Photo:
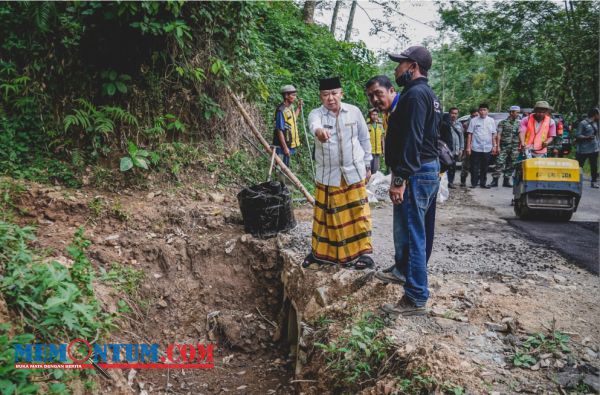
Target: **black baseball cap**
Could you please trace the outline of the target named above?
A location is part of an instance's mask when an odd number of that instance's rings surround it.
[[[406,60],[410,60],[416,62],[422,69],[429,70],[432,64],[432,60],[431,53],[425,47],[421,46],[411,46],[399,54],[388,53],[389,58],[393,61],[400,62]]]

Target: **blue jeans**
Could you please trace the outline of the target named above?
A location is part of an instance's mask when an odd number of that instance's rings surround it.
[[[291,155],[295,154],[296,150],[295,148],[288,148],[290,153],[290,156],[284,155],[283,149],[279,147],[277,147],[276,150],[277,155],[281,156],[284,164],[289,168],[290,166],[290,159]]]
[[[392,272],[397,276],[406,280],[404,287],[406,296],[417,306],[425,306],[429,296],[427,272],[427,263],[432,251],[435,223],[436,200],[439,187],[440,163],[436,160],[423,164],[416,173],[409,177],[408,184],[405,190],[402,204],[393,206],[393,231],[395,251],[395,266]]]

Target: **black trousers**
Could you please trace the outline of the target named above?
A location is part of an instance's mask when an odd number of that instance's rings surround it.
[[[452,165],[452,166],[448,168],[447,172],[448,182],[449,184],[453,184],[454,182],[456,170],[456,165]]]
[[[487,172],[489,163],[491,159],[491,152],[478,152],[472,151],[470,159],[471,171],[471,185],[474,186],[480,185],[481,186],[485,186],[487,181]]]
[[[576,158],[579,163],[579,167],[583,168],[586,160],[589,160],[591,172],[591,182],[598,182],[598,159],[599,153],[595,152],[593,153],[583,154],[577,153]]]

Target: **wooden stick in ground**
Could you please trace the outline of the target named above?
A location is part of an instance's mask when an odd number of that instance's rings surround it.
[[[238,108],[244,119],[250,128],[251,131],[260,142],[268,153],[272,155],[273,151],[274,151],[255,126],[250,117],[242,105],[238,97],[233,93],[229,87],[226,88],[234,103]],[[310,204],[314,205],[314,198],[306,189],[294,174],[283,162],[279,156],[275,155],[275,161],[283,172],[300,190],[304,195]]]
[[[267,182],[271,180],[271,176],[274,165],[274,159],[276,155],[276,150],[272,147],[271,146],[272,151],[271,158],[270,166],[268,176]]]

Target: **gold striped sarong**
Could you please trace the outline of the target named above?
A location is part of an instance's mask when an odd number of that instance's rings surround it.
[[[312,235],[312,252],[315,258],[324,261],[339,263],[349,263],[364,254],[372,253],[371,236],[371,225],[370,210],[367,197],[367,193],[364,180],[348,186],[342,176],[341,187],[329,186],[317,183],[315,200]]]

